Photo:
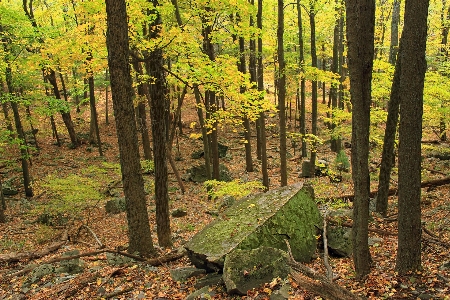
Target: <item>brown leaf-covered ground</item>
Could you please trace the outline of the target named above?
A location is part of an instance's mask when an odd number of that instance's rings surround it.
[[[20,180],[21,175],[17,149],[11,145],[2,155],[10,161],[0,171],[2,181],[12,178],[15,186],[19,188],[19,195],[8,197],[7,224],[0,224],[0,255],[43,250],[59,241],[62,233],[67,232],[70,240],[57,250],[37,259],[24,259],[11,263],[0,262],[0,299],[99,299],[109,297],[116,299],[183,299],[194,290],[195,278],[182,283],[172,281],[168,270],[178,267],[191,265],[186,257],[154,267],[138,262],[119,267],[107,266],[105,253],[82,257],[86,265],[85,272],[58,284],[54,275],[48,275],[26,288],[22,285],[28,278],[29,272],[11,276],[12,271],[19,272],[31,264],[43,264],[69,250],[77,249],[84,253],[98,250],[98,243],[88,230],[80,230],[81,225],[87,225],[107,249],[119,249],[127,244],[125,213],[107,216],[104,209],[106,198],[83,210],[81,215],[64,226],[47,228],[35,222],[37,215],[33,213],[33,206],[48,202],[53,195],[42,185],[48,175],[62,178],[71,174],[79,174],[90,166],[101,165],[104,161],[118,164],[118,150],[113,117],[110,115],[110,124],[106,126],[103,105],[99,108],[102,140],[105,154],[104,158],[98,158],[97,148],[85,143],[76,149],[68,149],[68,140],[62,124],[58,123],[60,135],[65,138],[66,143],[60,148],[53,143],[49,119],[34,120],[39,129],[38,140],[40,150],[31,157],[35,196],[25,202]],[[337,278],[336,283],[362,296],[372,299],[415,299],[429,295],[435,299],[450,299],[450,270],[441,268],[443,263],[449,262],[450,194],[448,185],[435,188],[422,190],[422,221],[428,233],[424,233],[422,262],[423,270],[404,277],[395,273],[396,242],[396,196],[390,198],[389,218],[383,219],[375,215],[369,227],[380,230],[370,232],[370,237],[377,237],[382,240],[370,247],[374,266],[371,273],[363,282],[355,281],[351,258],[331,258],[330,264]],[[181,193],[173,173],[169,168],[170,208],[185,208],[188,216],[172,219],[173,249],[158,249],[158,255],[171,254],[193,235],[213,219],[207,211],[215,207],[215,203],[207,198],[205,188],[200,184],[185,181],[186,193]],[[202,148],[202,141],[190,138],[190,133],[200,133],[193,101],[187,101],[183,110],[183,134],[176,139],[173,152],[183,159],[176,162],[178,169],[182,175],[190,167],[202,161],[191,159],[191,152]],[[220,129],[218,138],[230,148],[228,157],[222,160],[230,170],[234,178],[261,179],[259,162],[255,160],[256,172],[245,173],[244,147],[241,135],[231,130]],[[342,183],[332,183],[325,177],[314,180],[317,197],[336,196],[353,193],[350,174],[344,174]],[[279,186],[279,160],[277,126],[269,126],[268,137],[269,176],[271,189]],[[445,177],[450,174],[449,162],[436,159],[425,159],[423,177],[428,179]],[[242,297],[227,295],[221,286],[216,289],[214,299],[269,299],[270,286],[265,286]],[[293,150],[289,143],[289,183],[310,179],[298,178],[302,167],[298,149]],[[80,114],[73,113],[77,132],[89,133],[88,110],[85,106]],[[291,279],[291,299],[319,299],[305,290]],[[317,251],[317,259],[308,264],[310,268],[326,274],[321,251]],[[157,247],[153,198],[148,196],[151,229]],[[318,156],[333,161],[334,157],[326,143],[320,147]],[[376,189],[378,154],[372,153],[373,180],[372,189]],[[106,175],[110,184],[119,178],[112,172]],[[393,175],[393,187],[397,183]],[[341,201],[341,205],[352,205]],[[152,175],[145,175],[149,181]]]

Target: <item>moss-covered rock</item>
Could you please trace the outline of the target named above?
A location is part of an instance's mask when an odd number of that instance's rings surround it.
[[[237,249],[226,256],[224,264],[223,279],[227,289],[227,294],[235,294],[246,295],[248,290],[252,290],[253,288],[257,288],[262,284],[271,282],[273,278],[279,277],[283,279],[288,276],[290,269],[288,262],[288,257],[287,253],[279,249],[268,247],[262,247],[252,250],[243,250]]]
[[[215,271],[223,269],[225,256],[235,249],[249,250],[258,248],[262,246],[272,247],[287,251],[285,239],[289,240],[294,258],[298,261],[304,262],[310,260],[316,248],[316,226],[321,225],[321,217],[318,209],[314,201],[314,194],[312,188],[299,183],[291,186],[275,189],[265,193],[251,195],[238,201],[232,206],[226,210],[214,221],[193,237],[185,246],[192,263],[199,268],[204,268]]]

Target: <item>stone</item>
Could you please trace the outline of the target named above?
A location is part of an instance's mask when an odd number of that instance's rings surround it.
[[[106,256],[108,264],[113,266],[122,265],[133,262],[135,261],[132,258],[118,254],[106,252]]]
[[[185,300],[202,300],[211,299],[215,294],[215,292],[210,290],[210,286],[206,286],[198,290],[187,296]]]
[[[33,269],[33,270],[30,275],[29,280],[32,284],[33,283],[37,281],[43,277],[50,274],[53,274],[55,270],[55,268],[53,265],[49,264],[43,264]]]
[[[234,197],[230,195],[224,195],[222,199],[220,204],[220,208],[227,208],[232,206],[236,201],[235,197]]]
[[[350,257],[352,253],[351,230],[351,228],[344,227],[338,226],[327,226],[327,240],[328,248],[331,254],[340,257]]]
[[[269,299],[272,300],[285,300],[289,299],[289,295],[290,285],[288,284],[284,284],[284,285],[280,287],[281,288],[272,292],[274,293],[271,294]]]
[[[217,273],[208,273],[210,274],[205,274],[207,275],[203,277],[198,279],[194,286],[197,289],[204,288],[202,287],[209,286],[213,286],[221,284],[223,282],[222,275]]]
[[[247,291],[261,286],[262,284],[271,282],[275,278],[279,277],[283,279],[288,277],[290,269],[288,262],[288,256],[286,252],[276,248],[263,246],[256,249],[248,250],[244,250],[236,249],[226,256],[223,271],[223,278],[228,294],[232,294],[247,295]]]
[[[115,198],[106,202],[105,207],[106,213],[111,214],[118,214],[122,212],[126,211],[126,201],[124,197],[118,197],[116,198]]]
[[[83,272],[83,261],[78,258],[74,258],[76,259],[64,260],[59,263],[60,267],[55,270],[56,273],[62,273],[75,274]],[[63,254],[62,257],[66,257],[75,256],[80,254],[80,250],[71,250],[73,251],[68,251]]]
[[[204,164],[199,165],[191,167],[188,171],[188,174],[183,176],[183,179],[188,180],[199,183],[202,183],[208,180],[206,173],[206,168]],[[226,166],[220,163],[219,167],[220,177],[220,181],[223,181],[228,182],[232,180],[230,173],[230,172]]]
[[[171,212],[171,216],[175,218],[178,218],[183,217],[187,215],[187,211],[186,210],[181,208],[178,208],[176,209]]]
[[[234,205],[227,209],[212,222],[194,236],[185,246],[189,258],[194,266],[213,271],[219,271],[223,268],[225,256],[235,249],[251,250],[264,246],[287,250],[285,239],[289,239],[294,258],[298,261],[303,262],[310,261],[315,251],[317,245],[316,236],[316,227],[322,223],[320,214],[315,202],[313,188],[298,184],[271,190],[266,193],[253,194],[237,201]]]
[[[18,194],[18,190],[13,187],[9,186],[7,186],[3,185],[2,190],[4,196],[13,196]]]
[[[186,280],[191,277],[207,273],[205,269],[200,269],[193,267],[181,267],[169,271],[173,280],[177,282],[182,282]]]
[[[308,160],[304,160],[302,163],[302,170],[301,177],[306,178],[312,177],[311,176],[311,162]]]

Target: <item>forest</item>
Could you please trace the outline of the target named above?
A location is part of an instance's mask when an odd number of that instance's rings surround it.
[[[0,0],[0,217],[0,299],[450,299],[450,190],[450,131],[450,59],[449,55],[450,1],[444,0],[264,0]],[[324,222],[315,228],[318,246],[310,262],[293,261],[289,240],[282,248],[289,255],[290,271],[286,278],[277,277],[238,295],[222,284],[200,285],[209,275],[199,274],[177,281],[173,271],[193,266],[187,243],[216,220],[229,218],[225,212],[243,199],[299,184],[313,188],[313,200]],[[347,233],[349,252],[336,254],[325,230],[338,226]],[[243,277],[252,276],[246,269]]]

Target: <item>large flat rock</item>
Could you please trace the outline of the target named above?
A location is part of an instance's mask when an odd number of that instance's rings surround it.
[[[312,187],[307,187],[299,183],[293,185],[272,190],[266,193],[251,195],[238,201],[215,220],[198,233],[185,245],[191,262],[197,267],[217,271],[223,268],[225,256],[235,249],[248,250],[255,249],[263,246],[272,247],[286,251],[287,247],[284,240],[288,238],[295,260],[303,262],[311,260],[316,248],[316,225],[320,227],[321,221],[321,216],[314,200],[314,193]]]

